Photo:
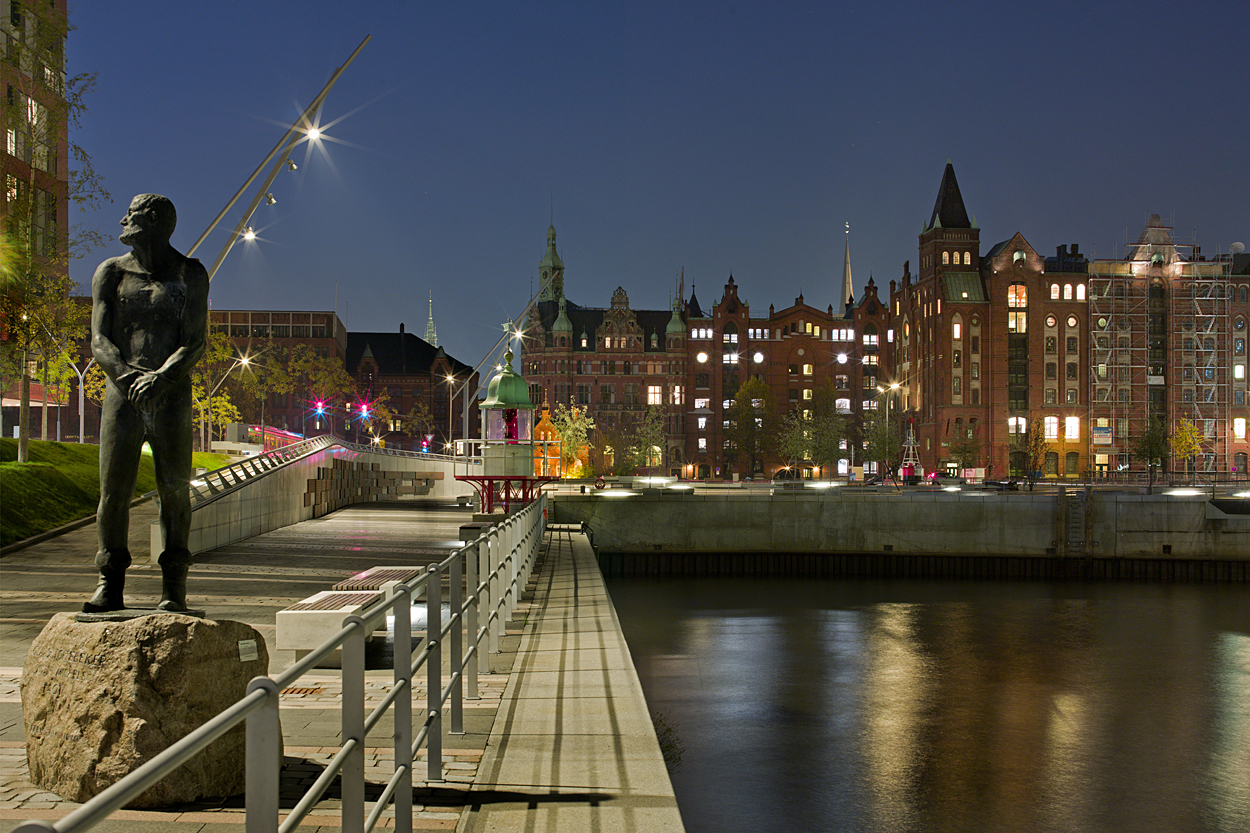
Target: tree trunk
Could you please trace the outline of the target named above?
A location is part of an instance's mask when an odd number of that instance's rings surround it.
[[[23,349],[20,391],[19,417],[18,421],[19,436],[17,462],[22,463],[29,462],[29,433],[28,429],[30,397],[29,352]]]
[[[49,440],[48,433],[48,363],[45,359],[42,363],[42,402],[41,425],[41,439],[45,441]]]

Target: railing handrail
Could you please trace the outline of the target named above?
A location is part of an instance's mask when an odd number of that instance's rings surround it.
[[[477,699],[477,674],[489,672],[488,653],[497,653],[499,636],[529,578],[545,526],[546,495],[541,495],[529,505],[490,528],[418,576],[394,586],[390,593],[358,615],[346,617],[340,631],[279,675],[254,677],[241,699],[58,822],[28,820],[15,827],[14,833],[77,833],[85,831],[144,792],[235,726],[247,720],[246,833],[287,833],[299,824],[336,776],[343,777],[342,828],[345,833],[364,833],[373,827],[393,798],[396,802],[396,830],[411,832],[412,761],[423,742],[427,747],[427,781],[442,781],[441,721],[445,706],[450,709],[453,732],[463,732],[463,699]],[[278,755],[280,736],[279,694],[335,650],[342,650],[344,742],[327,768],[279,826],[277,798],[281,764]],[[394,608],[394,686],[372,715],[364,715],[364,640],[381,618]],[[395,707],[395,772],[368,817],[364,816],[363,760],[365,735],[391,707]],[[427,670],[427,705],[419,734],[412,738],[411,704],[400,695],[412,692],[412,678],[423,665]],[[425,585],[427,616],[423,651],[412,661],[410,598]],[[445,626],[440,615],[443,573],[450,575],[451,613]],[[442,685],[441,649],[444,637],[450,638],[452,652],[447,686]],[[463,647],[463,631],[468,635],[468,651]],[[488,652],[482,650],[482,640],[489,639]]]
[[[376,446],[352,443],[334,436],[327,434],[237,460],[227,465],[194,477],[191,488],[193,508],[208,504],[235,492],[254,481],[333,445],[352,452],[406,457],[412,459],[428,459],[442,463],[464,463],[466,467],[482,465],[481,457],[458,457],[388,449]],[[195,485],[196,480],[204,484],[201,488]],[[144,497],[156,495],[155,490]],[[226,481],[227,474],[233,483]]]

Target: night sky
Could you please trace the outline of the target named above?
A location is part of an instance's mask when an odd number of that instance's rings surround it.
[[[848,221],[856,295],[872,274],[884,293],[907,259],[915,272],[917,233],[930,215],[945,162],[953,161],[967,206],[981,227],[982,252],[1019,230],[1043,255],[1073,241],[1094,257],[1120,257],[1153,212],[1175,225],[1178,242],[1198,243],[1209,256],[1250,238],[1249,2],[1069,2],[549,3],[277,2],[71,0],[70,73],[99,73],[84,125],[76,134],[114,197],[111,207],[75,219],[113,234],[132,194],[167,194],[180,212],[174,245],[185,252],[365,35],[373,38],[328,96],[320,118],[331,141],[296,151],[297,173],[282,172],[252,221],[262,239],[237,245],[212,283],[211,302],[216,309],[336,309],[351,330],[424,330],[432,292],[440,345],[475,365],[529,298],[553,209],[568,298],[582,305],[607,306],[614,287],[624,286],[635,308],[668,308],[681,269],[707,309],[731,272],[757,315],[789,306],[801,291],[813,306],[836,305]],[[125,251],[115,242],[75,263],[71,274],[86,287],[98,260]],[[211,263],[240,215],[236,208],[195,255]]]

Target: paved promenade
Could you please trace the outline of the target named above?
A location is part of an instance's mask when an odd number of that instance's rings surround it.
[[[480,701],[465,703],[465,734],[444,733],[444,781],[414,787],[415,830],[681,830],[680,819],[639,686],[590,548],[582,536],[552,531],[533,590],[518,607],[487,675],[480,677]],[[440,560],[459,544],[457,531],[470,514],[453,506],[361,505],[197,556],[189,580],[190,600],[213,618],[248,622],[267,638],[272,674],[292,665],[294,653],[275,649],[275,612],[370,566],[425,564]],[[95,586],[93,524],[0,559],[0,833],[9,833],[23,818],[61,819],[77,806],[28,783],[18,684],[28,646],[54,612],[76,609]],[[305,677],[281,694],[285,750],[281,806],[288,810],[331,758],[339,742],[339,674],[328,670]],[[121,811],[95,830],[117,833],[241,831],[244,817],[241,797],[153,811]],[[155,518],[153,505],[132,509],[132,548],[137,562],[129,572],[126,598],[130,605],[154,603],[159,595],[159,570],[146,562],[149,523]],[[382,785],[393,768],[387,726],[379,726],[367,741],[368,781]],[[332,787],[299,831],[339,829],[337,785]],[[371,705],[381,699],[390,671],[367,671],[367,698]],[[418,704],[425,699],[423,679],[412,692]],[[379,826],[394,827],[390,810]]]

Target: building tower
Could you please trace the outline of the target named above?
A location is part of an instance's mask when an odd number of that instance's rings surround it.
[[[433,317],[432,306],[432,294],[431,292],[429,303],[429,316],[424,336],[424,340],[432,346],[437,347],[438,343],[435,325]]]
[[[846,225],[846,237],[841,299],[845,304],[848,309],[853,302],[854,294],[853,288],[851,264],[849,250],[849,221]]]
[[[555,301],[564,297],[563,288],[564,264],[556,249],[556,231],[552,223],[547,231],[547,247],[539,265],[541,291],[539,297],[539,301]]]

